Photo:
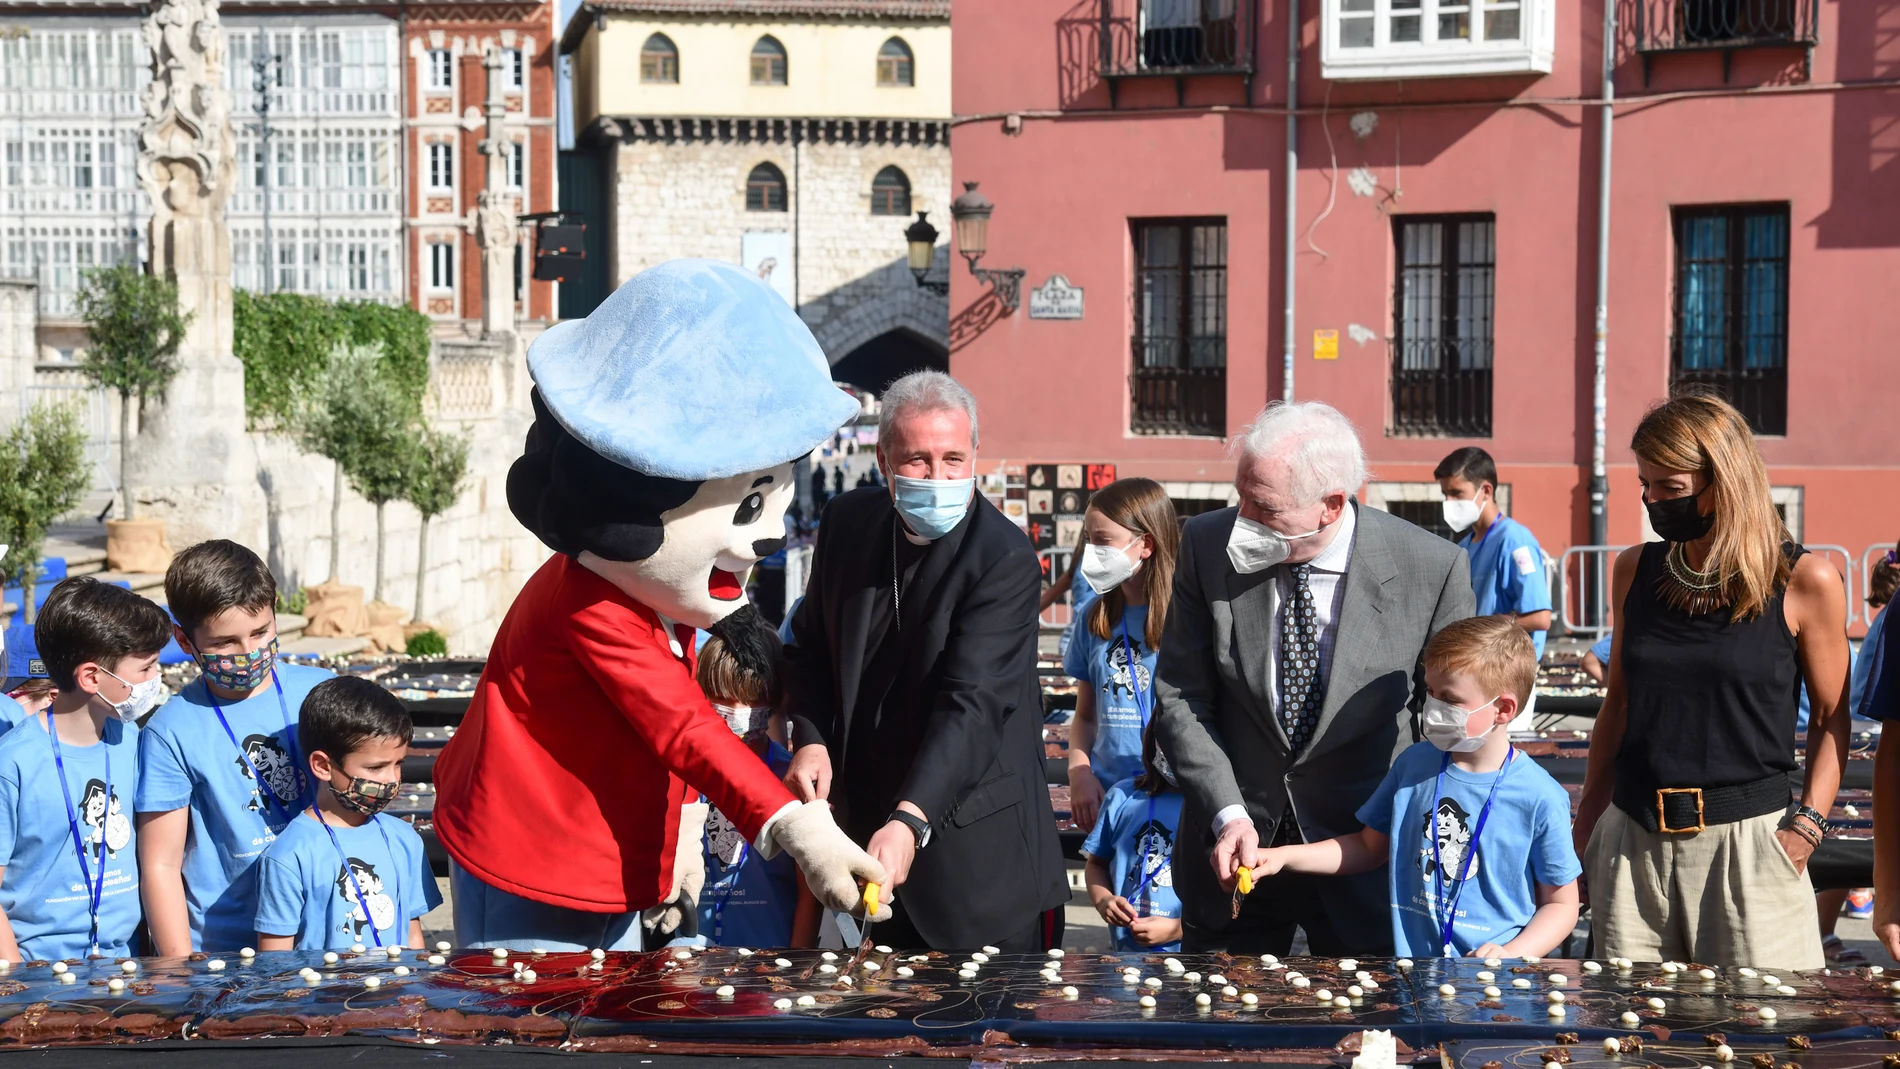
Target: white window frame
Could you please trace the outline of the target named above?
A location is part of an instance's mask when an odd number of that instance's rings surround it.
[[[435,92],[452,92],[454,64],[450,49],[438,49],[425,50],[425,90]]]
[[[429,288],[434,291],[452,292],[454,288],[454,242],[436,242],[428,245],[429,251]]]
[[[433,192],[452,192],[454,188],[455,146],[452,142],[437,141],[428,143],[427,172],[428,189]],[[439,181],[443,176],[440,172],[446,170],[446,181]]]
[[[1322,76],[1334,80],[1381,80],[1497,74],[1549,73],[1553,67],[1555,44],[1555,0],[1518,0],[1519,36],[1512,40],[1486,41],[1482,39],[1483,17],[1479,0],[1419,0],[1420,42],[1389,41],[1393,0],[1373,0],[1374,43],[1368,47],[1341,47],[1342,23],[1364,14],[1342,12],[1347,0],[1322,0],[1321,56]],[[1469,9],[1473,38],[1440,42],[1435,39],[1440,5]]]
[[[517,47],[503,49],[505,62],[504,89],[508,92],[525,92],[527,73],[527,57],[524,49]]]

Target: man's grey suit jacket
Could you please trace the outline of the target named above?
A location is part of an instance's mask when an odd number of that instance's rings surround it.
[[[1320,718],[1313,738],[1296,758],[1278,719],[1276,696],[1266,692],[1270,639],[1276,625],[1269,597],[1285,566],[1241,576],[1225,554],[1238,509],[1229,508],[1191,518],[1185,528],[1156,674],[1156,730],[1185,796],[1172,873],[1187,922],[1215,931],[1231,922],[1230,896],[1220,889],[1208,860],[1214,840],[1211,817],[1230,804],[1244,804],[1265,845],[1283,819],[1294,819],[1309,843],[1358,830],[1356,812],[1377,788],[1396,755],[1419,738],[1416,720],[1424,690],[1420,660],[1427,639],[1443,625],[1474,614],[1466,553],[1454,544],[1396,516],[1356,504],[1357,520]],[[1389,953],[1392,945],[1388,873],[1381,870],[1340,878],[1323,902],[1335,931],[1361,954]]]

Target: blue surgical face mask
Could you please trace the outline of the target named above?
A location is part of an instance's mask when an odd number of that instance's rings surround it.
[[[896,509],[913,532],[920,537],[933,541],[946,535],[958,525],[966,515],[974,488],[974,478],[935,480],[912,478],[894,474],[890,477]]]

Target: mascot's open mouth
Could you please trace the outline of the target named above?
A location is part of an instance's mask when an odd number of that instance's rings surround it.
[[[717,600],[728,601],[741,600],[745,595],[739,576],[730,571],[715,567],[711,570],[708,586],[710,595]]]

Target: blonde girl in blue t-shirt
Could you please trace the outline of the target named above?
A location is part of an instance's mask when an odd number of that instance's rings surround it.
[[[1157,651],[1163,631],[1179,544],[1179,527],[1171,501],[1159,483],[1142,477],[1119,480],[1092,495],[1084,519],[1084,541],[1078,575],[1096,594],[1064,653],[1065,671],[1078,681],[1077,708],[1071,725],[1068,772],[1073,816],[1078,829],[1093,829],[1109,788],[1142,772],[1142,735],[1154,712],[1153,679]]]

